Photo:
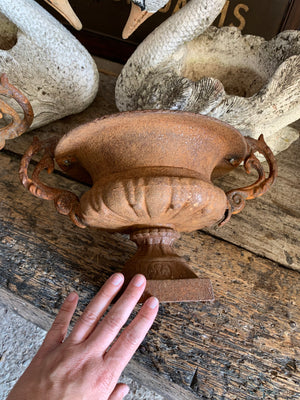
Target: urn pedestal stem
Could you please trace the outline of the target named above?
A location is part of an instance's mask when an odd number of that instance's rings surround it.
[[[147,285],[140,302],[143,302],[151,296],[155,296],[162,302],[199,301],[213,301],[214,297],[211,283],[208,278],[199,278],[188,266],[184,258],[177,255],[173,247],[174,241],[180,237],[179,233],[172,229],[166,228],[150,228],[133,231],[130,235],[130,239],[136,243],[138,247],[136,254],[127,262],[124,269],[125,280],[125,285],[130,281],[133,276],[139,273],[144,275],[147,279]]]

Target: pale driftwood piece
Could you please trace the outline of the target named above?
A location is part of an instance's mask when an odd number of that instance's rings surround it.
[[[285,149],[298,138],[298,132],[287,126],[300,117],[300,94],[299,90],[300,68],[300,33],[296,31],[286,31],[269,41],[257,36],[249,35],[242,35],[238,28],[234,27],[215,28],[210,26],[222,9],[225,0],[192,0],[178,12],[164,22],[143,41],[126,63],[118,79],[116,87],[116,103],[120,111],[148,109],[165,109],[190,111],[218,118],[236,127],[243,135],[257,138],[262,133],[275,155]]]
[[[203,233],[184,234],[177,244],[177,251],[185,257],[198,275],[205,273],[213,282],[216,299],[215,304],[181,303],[161,306],[158,318],[135,358],[143,372],[143,383],[153,385],[153,380],[159,375],[161,384],[156,389],[168,398],[168,381],[172,380],[171,390],[175,391],[175,384],[180,385],[183,395],[180,399],[200,398],[254,400],[265,397],[271,400],[295,400],[300,396],[299,385],[300,381],[298,357],[300,340],[299,333],[299,302],[300,296],[299,273],[257,256],[252,253]],[[63,216],[58,215],[50,204],[26,194],[18,181],[17,175],[19,160],[0,153],[0,216],[1,220],[0,261],[1,268],[0,287],[36,308],[35,322],[41,309],[41,322],[46,313],[53,317],[66,294],[72,290],[77,290],[81,299],[79,311],[86,305],[98,288],[111,273],[117,271],[134,252],[134,245],[122,235],[95,231],[80,230]],[[63,189],[71,189],[78,194],[87,188],[82,185],[52,174],[46,178],[51,186],[60,184]]]

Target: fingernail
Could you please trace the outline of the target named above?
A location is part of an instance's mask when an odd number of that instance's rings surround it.
[[[123,395],[124,397],[129,393],[130,389],[128,386],[126,387],[124,387],[123,391]]]
[[[157,298],[155,297],[150,297],[152,298],[148,299],[146,303],[147,303],[147,307],[152,308],[150,309],[154,309],[158,306],[159,302]]]
[[[70,302],[73,302],[77,297],[77,296],[76,292],[73,292],[68,295],[66,300]]]
[[[145,277],[142,275],[136,275],[133,279],[133,281],[132,282],[135,287],[139,287],[143,285],[145,281]]]
[[[116,274],[114,274],[111,278],[111,283],[116,286],[120,285],[120,284],[123,280],[123,275],[122,275],[118,273]]]

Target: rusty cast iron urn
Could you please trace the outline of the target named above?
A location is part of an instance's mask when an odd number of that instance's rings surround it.
[[[169,111],[135,111],[108,116],[83,125],[71,131],[54,144],[49,145],[36,139],[23,157],[20,169],[20,177],[24,186],[37,197],[54,201],[57,211],[70,217],[77,226],[84,227],[88,226],[111,231],[128,233],[138,247],[136,254],[125,266],[124,272],[127,282],[135,273],[143,273],[147,279],[147,286],[141,302],[151,295],[157,296],[160,301],[213,301],[213,293],[210,281],[207,277],[199,278],[188,266],[185,260],[174,252],[172,244],[180,236],[179,232],[189,232],[216,224],[222,225],[229,220],[231,215],[242,211],[246,200],[260,196],[272,185],[277,174],[276,162],[272,153],[265,143],[262,136],[257,140],[243,136],[234,128],[216,119],[195,114]],[[40,182],[39,173],[44,169],[53,170],[55,161],[70,176],[93,186],[78,199],[77,195],[65,190],[51,188]],[[252,167],[258,171],[258,180],[249,186],[230,191],[226,193],[211,182],[211,177],[223,174],[238,166],[243,160],[247,173]],[[42,150],[45,154],[33,172],[32,178],[28,177],[27,169],[32,156]],[[257,151],[264,155],[269,165],[269,173],[267,178],[262,166],[253,153]]]

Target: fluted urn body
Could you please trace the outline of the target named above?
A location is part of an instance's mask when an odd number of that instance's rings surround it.
[[[232,164],[238,165],[244,158],[247,146],[244,138],[232,127],[211,118],[186,113],[154,112],[137,112],[121,114],[92,122],[76,129],[61,139],[55,150],[55,159],[64,170],[75,177],[89,175],[93,184],[92,188],[81,197],[80,201],[84,223],[90,226],[117,231],[129,231],[145,227],[165,227],[180,231],[190,231],[214,224],[223,217],[227,206],[227,198],[222,190],[211,183],[211,176],[214,170],[232,168]]]

